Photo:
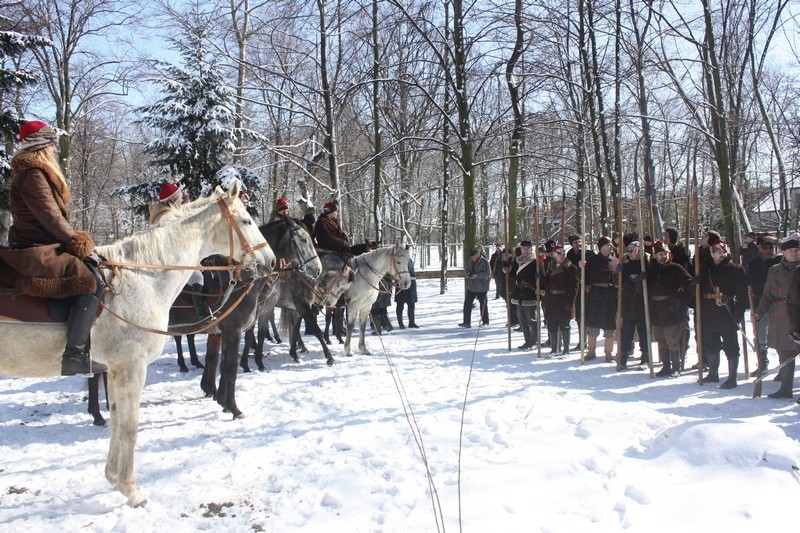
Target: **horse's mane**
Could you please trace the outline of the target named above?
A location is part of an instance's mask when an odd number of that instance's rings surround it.
[[[178,208],[172,208],[157,225],[133,234],[111,244],[97,247],[97,253],[108,260],[157,264],[164,257],[166,236],[176,231],[181,231],[177,227],[183,225],[186,220],[212,206],[219,196],[215,194],[210,197],[199,199]]]

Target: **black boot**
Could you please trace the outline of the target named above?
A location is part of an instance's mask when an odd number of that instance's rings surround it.
[[[570,345],[571,329],[570,327],[566,327],[562,329],[562,355],[567,356],[570,350]]]
[[[674,378],[680,377],[681,373],[681,357],[680,350],[669,351],[669,355],[671,362],[671,372],[669,377]]]
[[[671,363],[671,359],[668,357],[663,357],[663,364],[662,369],[658,372],[656,374],[657,377],[666,377],[670,376],[672,372]]]
[[[704,383],[705,382],[719,383],[719,376],[718,372],[719,366],[719,352],[712,354],[708,354],[708,374],[703,379]]]
[[[727,380],[719,386],[722,389],[731,389],[737,387],[737,376],[739,360],[739,357],[736,357],[728,359],[728,366],[729,374]]]
[[[408,327],[411,328],[418,329],[419,327],[415,322],[415,308],[414,304],[408,304],[408,317],[409,323]]]
[[[403,322],[402,315],[402,311],[399,307],[396,312],[396,315],[398,323],[398,328],[401,329],[405,329],[405,326]]]
[[[778,399],[791,399],[793,392],[793,384],[795,369],[795,363],[793,359],[792,362],[786,364],[779,372],[781,385],[778,391],[767,395],[768,397]]]
[[[92,363],[88,348],[89,335],[99,303],[99,298],[93,294],[79,296],[71,308],[67,322],[67,340],[65,349],[62,356],[61,375],[66,376],[106,372],[108,367],[100,363]]]

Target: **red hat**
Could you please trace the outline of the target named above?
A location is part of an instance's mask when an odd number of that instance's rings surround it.
[[[724,241],[720,240],[712,244],[709,245],[712,246],[717,246],[721,248],[723,252],[728,253],[728,245]]]
[[[660,252],[669,252],[669,245],[664,244],[664,243],[665,242],[660,240],[653,243],[653,253],[656,254]]]
[[[276,200],[276,206],[275,204],[276,211],[279,211],[288,209],[288,204],[286,199],[282,197]]]
[[[557,243],[553,246],[552,251],[555,252],[563,251],[564,247],[562,243]]]
[[[55,129],[50,127],[45,123],[41,121],[29,121],[24,123],[20,126],[18,134],[19,150],[31,152],[41,149],[58,142],[58,133]]]
[[[176,193],[179,193],[180,188],[176,184],[172,183],[165,183],[162,187],[159,193],[159,201],[168,201],[177,199]]]
[[[325,203],[323,207],[323,208],[326,213],[330,213],[339,210],[335,201],[330,201],[326,203]]]

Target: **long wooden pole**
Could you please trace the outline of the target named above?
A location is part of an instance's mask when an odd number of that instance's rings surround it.
[[[562,246],[566,239],[566,193],[565,189],[562,189],[562,202],[561,225],[561,235],[560,242]]]
[[[509,283],[510,281],[509,274],[504,267],[505,287],[505,298],[507,317],[506,327],[507,329],[507,337],[508,351],[512,351],[511,340],[511,331],[512,327],[511,322],[511,309]],[[507,256],[510,249],[510,244],[508,241],[508,196],[505,192],[503,201],[504,219],[504,237],[505,249],[503,254],[500,259],[503,260],[503,255]]]
[[[540,293],[542,285],[540,279],[542,274],[539,270],[539,200],[534,189],[533,196],[533,259],[536,263],[536,358],[542,358],[542,335],[538,328],[543,324],[538,314],[541,312],[542,296]],[[555,339],[550,339],[551,344]]]
[[[703,386],[703,371],[704,363],[703,358],[701,313],[702,299],[701,285],[699,282],[701,270],[700,243],[701,238],[699,227],[699,207],[697,181],[696,175],[693,175],[692,188],[692,195],[694,218],[695,252],[694,259],[695,281],[695,335],[697,344],[698,368],[698,384]]]
[[[583,195],[581,205],[581,230],[580,234],[582,243],[581,250],[580,284],[579,291],[581,291],[580,314],[581,318],[579,332],[580,354],[581,365],[585,363],[585,307],[586,303],[585,280],[586,241],[585,224],[585,207],[586,197]]]
[[[654,352],[652,348],[652,333],[650,319],[649,299],[648,284],[645,276],[645,280],[642,285],[645,316],[645,327],[647,334],[648,362],[649,373],[651,379],[655,379],[655,376],[653,364]],[[644,222],[642,218],[641,199],[641,193],[638,180],[638,176],[634,175],[636,194],[637,212],[640,230],[643,234],[645,230]],[[640,259],[641,273],[646,275],[647,267],[645,258],[646,254],[643,241],[640,241]]]
[[[622,320],[623,298],[623,268],[624,250],[622,204],[621,179],[618,191],[618,209],[617,226],[619,247],[617,253],[619,260],[617,282],[618,282],[617,293],[618,302],[617,303],[616,326],[617,350],[615,359],[616,365],[616,369],[618,372],[622,370],[622,354],[624,347],[622,344]]]

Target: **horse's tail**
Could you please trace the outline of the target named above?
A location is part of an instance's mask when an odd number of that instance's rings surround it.
[[[284,308],[282,307],[280,317],[280,332],[288,338],[294,325],[299,321],[300,315],[295,310]]]

